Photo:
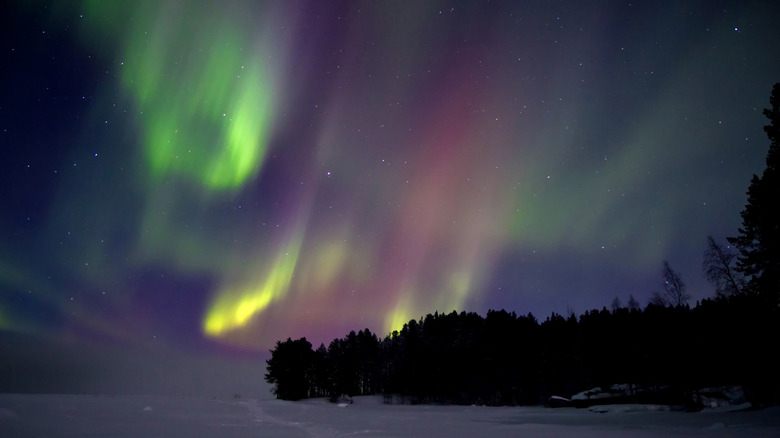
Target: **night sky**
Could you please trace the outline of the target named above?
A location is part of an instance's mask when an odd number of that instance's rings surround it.
[[[551,313],[581,312],[634,296],[643,306],[660,286],[664,259],[682,276],[694,301],[715,295],[700,270],[707,234],[725,245],[725,237],[736,235],[751,175],[762,171],[769,143],[762,129],[772,85],[780,80],[780,2],[720,1],[623,2],[537,1],[220,2],[98,1],[4,2],[0,21],[0,332],[48,339],[52,345],[80,341],[107,348],[154,346],[164,349],[228,354],[235,349],[266,352],[276,340],[304,336],[316,345],[365,327],[383,336],[409,320],[432,312],[509,310],[543,319]]]

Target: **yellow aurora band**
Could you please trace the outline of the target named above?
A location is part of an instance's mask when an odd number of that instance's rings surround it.
[[[267,308],[271,304],[285,296],[290,287],[299,256],[302,241],[302,237],[295,237],[278,253],[274,262],[262,276],[239,286],[228,287],[220,291],[208,311],[203,324],[203,330],[206,335],[213,337],[219,337],[227,332],[247,325],[253,317]]]

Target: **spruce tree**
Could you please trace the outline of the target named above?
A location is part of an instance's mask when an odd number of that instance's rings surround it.
[[[778,172],[780,154],[780,83],[774,85],[770,100],[771,107],[763,112],[771,122],[764,129],[770,140],[770,146],[766,159],[766,168],[760,177],[754,174],[747,192],[748,198],[747,203],[741,213],[742,221],[738,236],[727,239],[739,250],[737,270],[749,278],[749,289],[764,297],[774,305],[777,305],[780,287],[780,207],[780,176]]]

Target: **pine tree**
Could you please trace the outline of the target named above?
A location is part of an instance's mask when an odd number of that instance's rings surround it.
[[[299,400],[310,396],[312,392],[314,353],[311,345],[305,337],[297,340],[288,339],[284,342],[277,341],[275,349],[271,351],[271,358],[266,361],[267,369],[265,376],[266,382],[273,385],[272,391],[279,399],[290,400]]]
[[[771,123],[763,128],[770,139],[770,146],[766,159],[766,168],[760,178],[754,174],[747,192],[748,198],[747,203],[741,213],[742,221],[738,236],[727,239],[739,250],[737,270],[749,278],[748,286],[751,291],[759,294],[777,306],[780,287],[780,209],[777,204],[780,197],[780,176],[778,172],[780,154],[780,83],[774,85],[770,100],[771,108],[763,111]]]

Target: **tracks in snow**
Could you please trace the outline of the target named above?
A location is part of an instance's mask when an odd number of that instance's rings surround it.
[[[317,426],[313,424],[303,422],[287,421],[274,416],[266,412],[257,400],[238,402],[248,409],[253,421],[278,426],[297,429],[303,432],[308,436],[315,438],[334,437],[338,436],[337,432],[333,429],[325,425]],[[303,408],[306,409],[305,405]]]

